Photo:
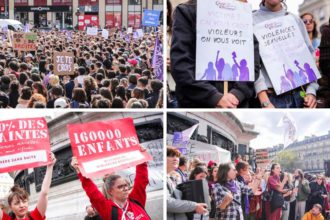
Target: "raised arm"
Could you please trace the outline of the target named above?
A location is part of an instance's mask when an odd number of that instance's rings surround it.
[[[51,163],[47,165],[47,168],[45,176],[42,184],[41,189],[37,203],[37,208],[41,216],[45,216],[46,211],[48,203],[48,195],[52,179],[53,168],[56,162],[56,159],[54,154],[52,153],[50,153],[49,158],[50,156]]]
[[[82,186],[84,190],[89,198],[91,203],[95,209],[99,212],[100,216],[105,219],[104,216],[109,216],[110,212],[108,213],[109,210],[105,208],[106,206],[106,199],[105,197],[99,190],[92,180],[83,176],[80,172],[79,165],[77,160],[76,157],[72,157],[72,161],[71,164],[72,166],[76,171],[81,182],[82,182]]]
[[[236,66],[239,67],[240,67],[236,60],[237,57],[236,52],[234,52],[232,54],[233,56],[233,60]]]

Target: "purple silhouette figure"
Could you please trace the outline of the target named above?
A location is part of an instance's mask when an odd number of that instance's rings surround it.
[[[313,70],[314,69],[311,69],[309,64],[307,63],[304,64],[304,69],[299,66],[299,63],[296,59],[294,62],[299,70],[299,74],[304,80],[304,84],[308,83],[306,82],[312,82],[317,80],[316,76]],[[308,77],[308,81],[307,80],[306,73]]]
[[[285,64],[283,64],[283,68],[284,68],[285,75],[290,82],[292,86],[292,88],[296,88],[297,87],[296,84],[294,77],[293,71],[290,69],[289,68],[286,72]]]
[[[291,90],[292,88],[290,83],[285,76],[281,76],[281,93],[283,93]]]
[[[225,63],[224,59],[222,58],[218,59],[219,57],[219,55],[220,51],[218,50],[216,59],[215,64],[218,74],[218,80],[219,80],[223,79],[223,75],[222,74],[224,69]]]
[[[209,81],[214,80],[212,81],[216,80],[216,71],[213,66],[213,62],[209,62],[208,64],[208,68],[205,70],[204,74],[200,80],[204,80],[202,79],[206,78],[206,80],[211,80]]]
[[[242,81],[248,81],[249,79],[249,70],[247,66],[247,61],[244,59],[243,58],[240,62],[240,66],[236,60],[237,57],[236,52],[233,52],[232,55],[233,55],[233,59],[235,64],[234,65],[238,70],[239,68],[240,74],[239,80]],[[234,78],[235,80],[235,77]]]

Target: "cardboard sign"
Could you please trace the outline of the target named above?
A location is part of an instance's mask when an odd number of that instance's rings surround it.
[[[196,59],[196,80],[219,81],[254,81],[254,53],[253,32],[252,9],[250,4],[229,0],[210,0],[207,5],[203,0],[197,2],[197,16]]]
[[[308,48],[294,16],[289,15],[278,18],[269,20],[255,25],[255,35],[259,42],[259,48],[260,54],[275,91],[277,95],[281,94],[314,81],[321,77],[311,53]]]
[[[150,26],[157,27],[159,24],[160,11],[154,10],[144,10],[144,14],[142,22],[143,27],[144,26]]]
[[[42,118],[29,118],[25,119],[19,119],[3,121],[0,122],[0,173],[8,172],[47,165],[49,160],[50,146],[49,136],[46,119]]]
[[[54,62],[54,74],[57,75],[73,75],[74,73],[74,54],[71,52],[54,52],[53,60]]]
[[[109,31],[105,29],[103,29],[102,32],[102,37],[105,37],[103,38],[108,39],[109,35]]]
[[[33,33],[31,32],[27,33],[19,32],[15,32],[13,35],[13,46],[14,50],[23,51],[35,51],[37,50],[36,43],[38,38],[37,33]]]
[[[152,157],[146,152],[141,152],[138,138],[135,129],[132,118],[121,119],[112,121],[98,122],[83,124],[72,124],[68,125],[68,129],[73,155],[76,156],[79,163],[81,173],[87,177],[95,177],[136,166],[136,165],[152,159]]]
[[[98,29],[95,27],[87,27],[87,35],[96,36],[97,36],[98,32]],[[85,23],[88,24],[86,19]]]

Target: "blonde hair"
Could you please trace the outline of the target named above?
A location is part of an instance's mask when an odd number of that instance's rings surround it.
[[[59,85],[59,80],[60,82],[59,77],[60,76],[55,75],[51,75],[49,78],[49,84],[53,87]]]

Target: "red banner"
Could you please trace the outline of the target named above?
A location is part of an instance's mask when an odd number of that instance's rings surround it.
[[[0,121],[0,173],[8,172],[47,165],[49,160],[50,144],[47,123],[44,118],[28,118],[26,119],[17,119],[4,121]]]
[[[106,174],[135,166],[139,164],[152,159],[152,157],[146,152],[140,152],[140,145],[133,122],[133,118],[126,118],[112,121],[88,123],[84,124],[74,124],[68,125],[68,130],[73,154],[77,159],[79,163],[79,167],[82,174],[87,177],[99,177]]]

